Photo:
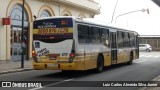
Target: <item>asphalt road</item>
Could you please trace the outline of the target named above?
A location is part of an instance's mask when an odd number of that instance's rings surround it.
[[[136,90],[142,87],[100,87],[102,86],[103,86],[103,82],[107,81],[150,81],[154,79],[156,77],[160,75],[160,52],[140,52],[140,58],[134,61],[132,65],[121,64],[108,67],[101,73],[97,73],[92,70],[88,71],[78,72],[74,72],[64,73],[58,70],[54,71],[48,70],[49,71],[41,70],[34,70],[9,74],[0,75],[0,81],[37,81],[35,82],[42,81],[49,81],[44,83],[44,85],[48,87],[36,88],[26,88],[24,89],[37,90],[45,90],[47,89],[62,90],[104,90],[108,89],[109,90]],[[71,87],[71,86],[75,86],[73,85],[84,86],[86,85],[87,87]],[[22,90],[22,88],[14,88],[17,90]],[[58,86],[69,86],[67,87],[56,87]],[[3,90],[8,90],[8,88],[3,88]],[[96,87],[97,84],[100,84],[99,87]],[[98,82],[98,81],[102,81],[102,82]],[[87,86],[92,86],[90,87]]]

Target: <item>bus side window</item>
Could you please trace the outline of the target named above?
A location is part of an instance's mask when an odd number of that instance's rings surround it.
[[[96,27],[91,27],[91,42],[94,44],[100,44],[100,28]]]
[[[90,30],[89,26],[83,25],[78,24],[78,42],[81,43],[90,43]]]
[[[134,34],[132,32],[130,35],[130,42],[132,48],[134,45]]]
[[[102,44],[108,47],[109,47],[109,29],[107,29],[101,28],[101,38]]]
[[[116,32],[118,33],[117,36],[118,47],[121,48],[123,47],[123,35],[121,31]]]
[[[128,47],[129,42],[128,33],[126,32],[124,32],[124,47]]]

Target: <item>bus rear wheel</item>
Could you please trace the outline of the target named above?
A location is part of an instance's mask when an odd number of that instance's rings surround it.
[[[104,60],[102,56],[103,55],[99,55],[97,59],[97,66],[96,71],[99,73],[103,71],[104,67]]]

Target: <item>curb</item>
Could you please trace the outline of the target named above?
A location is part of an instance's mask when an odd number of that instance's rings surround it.
[[[5,71],[0,72],[0,75],[12,73],[21,72],[26,71],[33,70],[33,68],[26,68],[22,69],[17,69]]]

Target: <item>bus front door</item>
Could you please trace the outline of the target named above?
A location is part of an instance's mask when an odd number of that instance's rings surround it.
[[[111,48],[111,64],[113,64],[117,63],[117,45],[116,36],[116,32],[111,32],[110,34]]]

